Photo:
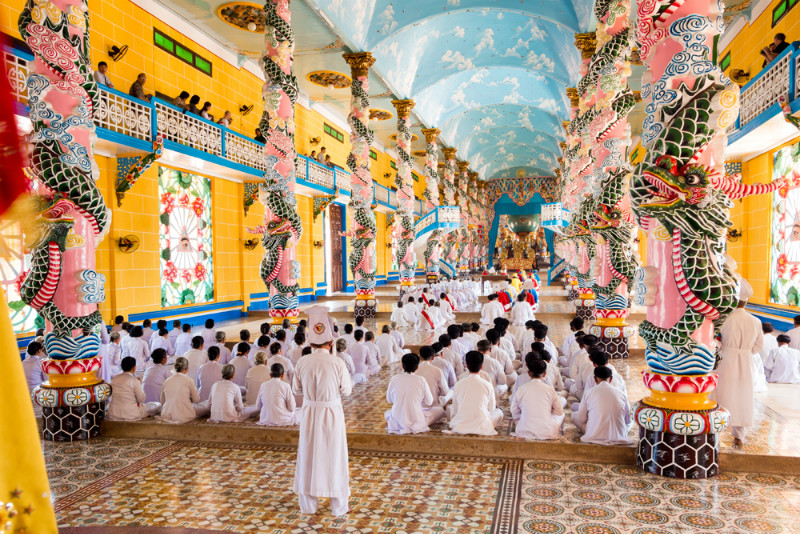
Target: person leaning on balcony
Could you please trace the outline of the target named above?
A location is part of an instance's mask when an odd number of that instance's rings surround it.
[[[197,106],[200,101],[200,97],[197,95],[193,95],[190,100],[188,105],[186,109],[187,112],[192,113],[196,115],[200,115],[200,111]]]
[[[172,104],[184,110],[186,110],[188,106],[186,100],[191,95],[186,91],[182,91],[178,96],[173,99]]]
[[[762,67],[764,67],[778,56],[782,52],[790,45],[785,40],[786,38],[784,33],[776,33],[773,43],[761,49],[760,54],[765,57]]]
[[[232,121],[232,117],[231,112],[226,110],[223,117],[218,121],[216,122],[219,124],[226,127],[230,127]]]
[[[152,95],[145,94],[143,87],[146,82],[146,76],[144,73],[140,73],[137,77],[136,81],[132,84],[129,91],[129,95],[140,99],[150,101]]]
[[[259,142],[264,143],[266,142],[266,138],[263,135],[260,129],[261,128],[256,128],[255,133],[255,137],[254,139]]]
[[[205,119],[213,122],[214,121],[214,117],[209,112],[209,111],[212,106],[211,102],[206,101],[203,105],[202,109],[200,111],[200,116]]]
[[[98,63],[98,68],[93,74],[94,78],[97,83],[103,84],[113,89],[114,86],[109,77],[107,73],[108,69],[107,63],[102,61]]]
[[[326,155],[324,165],[330,168],[333,168],[334,166],[330,155]]]
[[[316,150],[312,150],[309,157],[313,160],[316,161],[316,159],[317,153],[316,155]]]
[[[327,157],[326,148],[327,147],[322,147],[316,159],[317,162],[323,165],[325,165],[326,155]]]

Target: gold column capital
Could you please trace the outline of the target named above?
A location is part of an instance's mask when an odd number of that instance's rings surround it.
[[[570,121],[562,121],[562,126],[566,132],[568,130],[570,123]]]
[[[447,160],[455,159],[457,150],[456,148],[452,148],[446,147],[442,149],[442,150]]]
[[[343,58],[347,62],[351,69],[351,73],[353,78],[367,76],[369,68],[375,63],[376,59],[372,56],[371,52],[360,52],[356,53],[347,53],[343,54]]]
[[[632,91],[634,98],[635,102],[642,102],[641,91]]]
[[[468,172],[468,176],[471,181],[477,181],[479,174],[478,172]]]
[[[576,87],[567,87],[566,90],[566,94],[570,101],[572,107],[579,107],[579,95]]]
[[[595,52],[597,44],[596,34],[592,31],[587,33],[579,33],[575,34],[575,45],[581,53],[582,59],[590,59]]]
[[[560,142],[559,145],[560,149],[561,147],[562,152],[567,150],[567,143],[565,142]]]
[[[425,137],[428,144],[436,142],[441,132],[442,131],[434,127],[429,129],[422,129],[421,132]]]
[[[458,161],[457,163],[459,170],[459,172],[463,174],[467,172],[469,167],[469,162],[467,161]]]
[[[399,117],[404,119],[409,117],[411,110],[415,105],[414,100],[410,99],[405,99],[403,100],[392,100],[391,103],[395,108]]]
[[[443,170],[445,167],[445,162],[438,162],[437,165],[438,170]]]

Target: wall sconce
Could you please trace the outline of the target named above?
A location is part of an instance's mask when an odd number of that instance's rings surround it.
[[[118,247],[120,251],[127,254],[132,253],[138,249],[140,244],[140,239],[135,235],[126,235],[128,236],[121,237],[118,242]]]
[[[123,45],[120,47],[113,45],[109,51],[108,54],[114,62],[120,61],[125,56],[129,49],[129,45]]]
[[[741,230],[734,229],[730,229],[729,231],[728,229],[727,237],[728,241],[733,242],[737,241],[742,237],[743,233]]]
[[[323,246],[323,242],[321,241],[313,241],[313,243],[312,243],[314,248],[322,248]]]
[[[248,105],[244,104],[240,106],[239,111],[242,115],[243,116],[245,116],[252,112],[254,108],[254,105]]]
[[[320,142],[321,141],[320,137],[313,137],[309,139],[311,146],[317,146]]]
[[[244,248],[247,250],[253,250],[258,244],[258,239],[256,238],[250,238],[252,239],[245,240],[244,243]]]
[[[392,243],[386,243],[386,248],[391,249],[392,247]]]
[[[384,173],[383,177],[386,179],[389,179],[391,177],[391,173],[387,173],[389,172],[385,173]]]
[[[744,85],[746,83],[750,80],[750,73],[745,71],[741,69],[731,69],[730,76],[731,80],[740,85]]]

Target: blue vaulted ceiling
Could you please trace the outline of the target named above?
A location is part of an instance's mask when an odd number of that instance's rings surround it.
[[[413,131],[418,137],[411,150],[424,150],[424,137],[419,130],[431,126],[442,130],[441,143],[458,148],[457,159],[470,161],[470,168],[486,179],[515,176],[519,171],[531,175],[551,175],[560,152],[557,144],[565,139],[561,122],[569,118],[569,103],[564,91],[579,79],[580,55],[574,44],[574,34],[594,30],[593,0],[296,0],[291,4],[293,28],[296,36],[295,69],[302,90],[313,103],[333,108],[345,118],[349,110],[349,90],[315,86],[305,77],[314,70],[331,70],[349,74],[349,68],[341,57],[343,51],[371,51],[377,60],[370,71],[372,107],[394,111],[389,100],[411,98],[417,102],[412,117]],[[263,48],[263,36],[227,25],[215,13],[228,0],[159,0],[219,41],[247,57],[258,59]],[[396,145],[389,137],[396,132],[396,120],[370,122],[378,138],[387,148]]]

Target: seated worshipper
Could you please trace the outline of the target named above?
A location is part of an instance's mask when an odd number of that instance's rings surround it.
[[[433,404],[425,404],[425,407],[434,406],[445,406],[452,398],[452,392],[449,388],[447,380],[444,374],[440,368],[432,364],[434,352],[433,347],[425,345],[420,348],[420,357],[422,361],[416,370],[416,374],[423,377],[427,383],[433,397]]]
[[[167,354],[164,349],[156,349],[151,355],[153,365],[147,368],[144,374],[142,384],[146,397],[145,402],[151,403],[156,403],[160,402],[161,389],[163,384],[172,374],[172,369],[166,366]]]
[[[120,331],[121,341],[121,350],[123,358],[129,356],[130,356],[130,351],[129,346],[132,339],[130,335],[133,327],[130,323],[124,322]]]
[[[442,358],[452,365],[457,378],[463,374],[465,370],[462,357],[460,355],[452,346],[452,341],[449,335],[445,334],[439,336],[439,342],[442,346]]]
[[[270,371],[271,367],[267,365],[267,353],[263,351],[257,351],[254,358],[255,365],[247,371],[245,382],[246,384],[246,394],[244,400],[245,406],[251,406],[256,404],[261,385],[270,379],[271,375]],[[276,343],[271,344],[280,350],[280,345]],[[289,385],[287,380],[287,386]]]
[[[455,320],[455,316],[456,308],[454,304],[445,292],[440,293],[440,301],[442,310],[442,314],[450,321]]]
[[[477,352],[481,353],[484,357],[482,364],[482,369],[488,376],[490,382],[495,389],[498,398],[508,391],[507,379],[504,371],[503,364],[491,357],[492,346],[490,341],[486,340],[481,340],[478,344],[478,348]],[[466,377],[462,375],[459,380]]]
[[[545,382],[551,385],[560,394],[567,395],[562,378],[557,366],[553,362],[551,353],[544,348],[543,344],[536,342],[532,345],[535,347],[534,350],[538,350],[541,357],[547,366],[547,377],[545,377]]]
[[[142,329],[143,333],[142,337],[145,341],[149,343],[154,332],[152,328],[152,321],[149,319],[145,319],[142,324]]]
[[[511,402],[511,417],[517,421],[515,431],[513,435],[531,440],[545,440],[558,439],[561,435],[561,429],[564,419],[562,400],[553,387],[547,384],[542,380],[548,371],[546,363],[538,358],[526,358],[526,364],[531,380],[520,388],[514,395]]]
[[[544,324],[540,324],[534,328],[534,341],[540,342],[544,344],[546,350],[553,356],[557,354],[557,349],[548,336],[549,327]]]
[[[586,374],[584,370],[592,365],[588,357],[589,349],[599,342],[597,337],[590,334],[585,336],[576,337],[578,348],[571,363],[568,374],[564,375],[569,377],[565,382],[565,387],[571,392],[576,385],[576,381],[580,381]],[[582,381],[579,387],[583,387]]]
[[[222,379],[222,370],[223,364],[220,362],[221,354],[220,348],[215,345],[209,348],[207,352],[208,362],[200,366],[197,373],[196,383],[199,387],[199,394],[200,402],[205,402],[209,399],[211,390],[214,384]]]
[[[189,92],[185,91],[181,91],[179,95],[173,98],[172,103],[173,105],[182,109],[182,110],[186,110],[188,108],[188,104],[186,100],[191,96]]]
[[[494,329],[499,333],[500,337],[499,342],[500,346],[508,355],[513,360],[515,360],[518,352],[520,352],[516,339],[512,336],[507,334],[510,323],[507,319],[501,318],[497,318],[495,321],[495,325]]]
[[[382,357],[379,349],[375,342],[375,337],[374,333],[370,331],[366,331],[364,337],[364,344],[369,356],[369,367],[372,374],[377,374],[382,366],[387,362]]]
[[[254,351],[252,351],[252,346],[250,342],[251,335],[250,331],[246,329],[242,329],[240,332],[240,340],[239,344],[246,343],[248,347],[248,358],[252,364],[253,363],[254,355]]]
[[[516,293],[513,288],[508,284],[509,280],[506,280],[501,287],[496,293],[497,294],[499,303],[502,305],[505,312],[510,312],[512,305],[512,299],[516,297]]]
[[[457,380],[457,377],[454,369],[450,362],[443,357],[443,348],[441,342],[434,342],[431,346],[434,352],[434,355],[432,360],[432,364],[440,369],[444,375],[447,382],[448,388],[453,388]]]
[[[562,356],[558,358],[558,364],[562,367],[568,367],[567,361],[570,353],[570,348],[575,342],[575,336],[577,332],[582,331],[584,323],[583,318],[576,317],[571,320],[569,324],[571,332],[565,338],[561,347],[561,352]]]
[[[522,288],[522,294],[525,296],[526,300],[531,306],[532,311],[535,312],[538,310],[539,303],[538,302],[538,290],[536,282],[532,279],[528,279],[523,283]]]
[[[145,365],[150,359],[151,353],[149,345],[142,337],[143,335],[143,331],[142,327],[137,325],[138,326],[133,327],[130,333],[130,340],[128,344],[128,355],[136,359],[138,376],[142,376],[145,370]]]
[[[445,326],[449,321],[442,313],[441,308],[441,302],[437,301],[428,308],[429,315],[434,319],[434,323],[441,327]],[[454,315],[451,320],[455,319]]]
[[[791,339],[790,347],[796,349],[800,350],[800,315],[796,315],[793,319],[793,323],[794,327],[787,332],[786,333]]]
[[[211,347],[215,343],[216,339],[216,331],[214,327],[215,323],[213,319],[207,319],[204,326],[203,330],[201,330],[200,334],[203,338],[205,347]]]
[[[41,366],[42,360],[46,355],[42,343],[33,340],[28,346],[26,351],[27,355],[25,359],[22,363],[29,391],[30,392],[47,380],[47,376],[43,371]],[[119,334],[115,331],[112,335],[119,339]],[[112,342],[108,345],[118,346]]]
[[[366,333],[367,329],[363,326],[364,322],[364,316],[360,316],[355,318],[355,326],[354,331],[356,330],[360,330]]]
[[[168,357],[175,355],[175,350],[170,340],[168,331],[164,328],[163,328],[158,331],[156,335],[152,336],[150,342],[150,346],[151,352],[157,349],[164,349],[167,353]]]
[[[483,338],[479,333],[481,326],[477,323],[474,322],[470,324],[471,328],[470,329],[464,328],[464,333],[463,337],[470,341],[471,350],[475,350],[478,342]],[[465,326],[468,323],[464,323]]]
[[[193,336],[191,343],[192,349],[183,355],[185,356],[189,362],[189,369],[186,375],[191,379],[197,381],[197,373],[200,367],[208,361],[208,357],[207,352],[204,348],[204,342],[202,336]]]
[[[253,365],[249,357],[250,352],[251,352],[249,343],[244,342],[236,344],[236,354],[231,363],[235,368],[236,373],[234,379],[234,383],[243,388],[246,384],[246,378],[247,372]]]
[[[275,363],[270,368],[270,379],[263,382],[260,387],[257,397],[256,406],[260,412],[259,425],[272,426],[299,426],[300,412],[297,408],[295,398],[290,385],[286,383],[284,370],[281,364]]]
[[[503,419],[503,412],[496,407],[496,400],[492,385],[480,376],[484,361],[484,356],[479,351],[469,351],[466,356],[466,364],[470,375],[458,381],[455,387],[450,422],[451,432],[459,434],[497,435],[495,428]]]
[[[385,413],[389,433],[400,434],[426,432],[430,430],[429,426],[444,417],[444,409],[435,405],[435,395],[431,393],[427,380],[417,372],[420,360],[416,354],[408,353],[403,356],[401,360],[404,373],[392,376],[387,391],[387,402],[392,404],[392,408]]]
[[[344,327],[344,334],[340,337],[346,341],[349,348],[351,348],[355,342],[354,332],[353,325],[347,322]]]
[[[169,333],[169,338],[171,342],[173,347],[177,349],[176,344],[178,336],[182,333],[181,320],[173,320],[173,327]],[[191,330],[191,325],[190,328]]]
[[[614,366],[609,363],[609,356],[598,347],[593,347],[589,354],[589,358],[593,366],[590,368],[588,376],[584,379],[584,386],[580,396],[576,396],[579,400],[586,397],[586,392],[595,386],[594,375],[594,369],[598,367],[606,367],[610,369],[612,373],[611,385],[621,391],[627,398],[627,389],[624,380],[616,370]],[[573,403],[572,408],[572,412],[578,412],[580,408],[580,403]]]
[[[534,320],[535,316],[531,304],[526,299],[524,293],[517,296],[517,301],[512,308],[509,319],[515,325],[524,325],[529,320]]]
[[[494,318],[505,316],[505,311],[502,304],[498,301],[498,297],[497,293],[493,293],[488,296],[489,302],[483,305],[480,322],[483,324],[492,325],[494,324]]]
[[[800,383],[800,351],[790,347],[791,340],[788,335],[783,334],[777,336],[778,348],[771,351],[764,365],[768,381],[771,383],[779,383],[796,384]]]
[[[272,368],[270,367],[276,363],[281,364],[285,371],[287,382],[291,385],[294,374],[294,367],[291,361],[283,355],[283,350],[279,342],[273,342],[269,348],[269,357],[266,363],[267,369]]]
[[[285,355],[288,353],[289,345],[287,341],[287,330],[281,329],[275,332],[275,342],[279,343],[281,347],[281,355]],[[289,375],[291,376],[292,374],[290,371]]]
[[[122,359],[121,365],[122,373],[111,379],[112,395],[108,405],[106,418],[110,420],[127,421],[139,420],[159,413],[161,409],[161,404],[157,402],[146,403],[146,396],[140,379],[135,376],[136,368],[136,359],[130,356]]]
[[[244,407],[242,400],[241,388],[233,381],[236,370],[233,364],[223,366],[222,374],[223,380],[215,383],[211,390],[209,401],[210,413],[210,422],[241,422],[258,412],[258,408],[255,406]]]
[[[443,325],[444,320],[440,314],[435,313],[433,307],[421,309],[417,315],[418,318],[414,328],[418,331],[433,331]]]
[[[391,335],[391,327],[385,324],[382,328],[382,332],[376,339],[375,343],[377,346],[381,356],[381,360],[387,363],[392,363],[400,360],[402,353],[398,343],[394,336]]]
[[[102,360],[100,376],[105,382],[109,383],[113,377],[121,372],[121,361],[120,332],[112,332],[110,336],[110,342],[101,347],[100,354],[103,358]],[[26,369],[26,377],[27,375],[27,367]]]
[[[175,355],[184,356],[192,349],[192,338],[193,340],[192,328],[190,324],[187,323],[182,325],[182,333],[178,335],[174,343],[175,351]]]
[[[392,329],[390,333],[397,341],[400,348],[403,349],[405,342],[403,334],[398,330],[398,325],[396,322],[392,321],[390,325]]]
[[[467,340],[463,339],[463,326],[456,324],[447,326],[447,333],[450,337],[452,344],[452,348],[460,357],[463,360],[466,354],[471,349],[471,345]]]
[[[407,302],[403,308],[405,320],[407,326],[411,326],[416,325],[419,319],[420,312],[418,307],[413,296],[407,298]]]
[[[535,331],[536,321],[530,320],[525,322],[525,330],[520,334],[519,339],[519,343],[522,355],[526,355],[531,349],[532,344],[535,342]]]
[[[226,340],[226,336],[225,332],[221,331],[217,331],[215,337],[215,341],[214,346],[218,347],[220,351],[219,362],[220,364],[225,365],[232,362],[233,356],[230,349],[229,350],[225,344]]]
[[[602,366],[594,369],[594,376],[597,385],[589,390],[581,403],[580,410],[572,415],[572,421],[584,434],[581,438],[581,442],[605,445],[629,445],[633,443],[628,437],[628,432],[631,422],[630,408],[626,394],[611,385],[612,371],[608,367]]]
[[[401,326],[406,327],[410,326],[406,321],[406,317],[405,312],[402,301],[398,301],[396,307],[393,311],[390,320],[392,323],[396,323],[397,326]]]
[[[500,345],[500,334],[496,329],[491,329],[486,332],[486,338],[491,344],[491,349],[487,355],[498,363],[503,370],[506,379],[506,383],[513,383],[516,379],[518,375],[515,371],[518,366],[514,364],[520,363],[514,359]]]
[[[210,412],[208,403],[201,403],[199,394],[195,383],[186,376],[188,369],[188,360],[182,356],[175,360],[175,373],[164,382],[160,395],[162,406],[160,418],[161,422],[183,424],[203,416],[207,416]]]
[[[767,392],[767,381],[764,363],[771,351],[778,348],[777,336],[774,333],[774,326],[770,323],[762,321],[763,345],[761,352],[757,354],[754,353],[751,360],[753,380],[754,393],[760,393]]]
[[[580,341],[586,334],[582,331],[575,332],[575,342],[569,346],[569,354],[565,357],[567,358],[566,365],[564,366],[559,365],[562,375],[566,378],[570,378],[570,370],[575,362],[576,355],[582,351]]]
[[[273,343],[272,338],[266,335],[262,335],[256,340],[256,344],[255,348],[251,348],[251,360],[254,364],[255,356],[260,350],[268,354],[269,354],[269,346]]]
[[[368,352],[363,344],[363,331],[357,331],[353,333],[355,341],[352,346],[348,346],[348,350],[353,362],[355,371],[352,377],[353,384],[365,383],[370,374],[368,363]]]
[[[124,322],[124,317],[121,315],[119,315],[115,317],[114,323],[116,323],[112,327],[111,332],[120,332],[122,329],[122,325],[125,321]]]
[[[290,360],[293,365],[296,365],[299,360],[302,356],[303,350],[305,346],[306,340],[305,334],[301,332],[297,332],[293,338],[294,346],[290,348],[286,356]]]
[[[346,368],[352,377],[355,373],[355,367],[351,356],[347,351],[347,344],[346,340],[340,338],[336,340],[335,346],[336,352],[336,356],[340,358],[345,364]]]

